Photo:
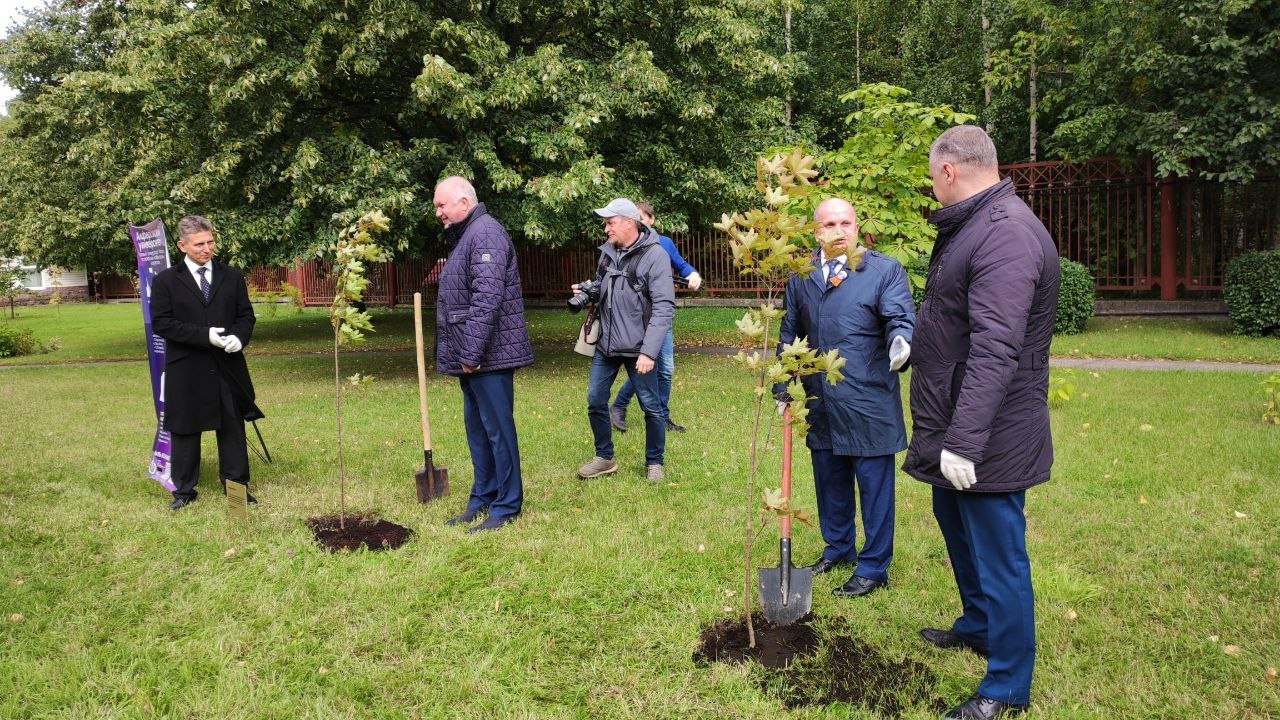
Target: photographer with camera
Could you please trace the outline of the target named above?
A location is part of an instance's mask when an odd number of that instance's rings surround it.
[[[658,242],[656,233],[643,222],[638,208],[630,199],[618,198],[594,212],[603,219],[608,242],[600,247],[601,253],[594,281],[572,285],[575,296],[596,302],[601,325],[591,369],[588,393],[588,415],[594,439],[595,457],[578,469],[579,476],[585,479],[617,472],[609,412],[610,392],[619,370],[625,367],[645,416],[646,437],[645,450],[646,478],[653,483],[665,479],[664,459],[667,417],[654,367],[674,318],[675,300],[669,257]]]
[[[674,422],[670,416],[670,399],[675,368],[673,327],[668,332],[657,361],[657,371],[659,378],[659,387],[664,411],[667,417],[667,432],[684,432],[686,428]],[[701,287],[702,278],[693,266],[684,259],[670,237],[658,233],[657,240],[669,256],[674,284],[696,291]],[[627,407],[634,395],[634,388],[628,380],[618,392],[610,409],[610,417],[614,428],[622,432],[628,429],[626,419]],[[648,203],[642,202],[637,204],[644,224],[654,229],[656,220],[652,206]]]

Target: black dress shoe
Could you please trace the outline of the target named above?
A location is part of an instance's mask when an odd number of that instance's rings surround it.
[[[853,598],[865,596],[882,588],[887,587],[887,581],[877,581],[854,575],[842,586],[833,590],[832,594],[838,597],[849,597]]]
[[[514,521],[516,516],[509,516],[500,518],[490,517],[480,524],[468,530],[469,533],[475,533],[496,530]]]
[[[988,657],[990,651],[987,647],[968,642],[956,633],[944,630],[929,628],[924,628],[919,633],[920,639],[940,649],[964,648],[984,658]]]
[[[846,566],[852,564],[843,561],[833,560],[822,557],[815,563],[808,567],[814,575],[818,575],[827,573],[839,566]]]
[[[480,510],[467,510],[461,514],[452,518],[444,523],[448,526],[453,526],[472,523],[484,512]]]
[[[247,504],[253,506],[259,504],[255,497],[251,494],[246,493],[247,497]]]
[[[176,511],[195,502],[195,498],[175,498],[168,508],[172,511]]]
[[[680,425],[668,419],[667,422],[667,432],[678,432],[682,433],[686,431],[685,426]]]
[[[1007,715],[1024,713],[1027,709],[1027,705],[1012,705],[975,694],[969,700],[950,710],[943,716],[943,720],[995,720]]]

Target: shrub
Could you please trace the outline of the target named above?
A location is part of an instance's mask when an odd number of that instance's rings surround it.
[[[1250,252],[1231,261],[1225,268],[1223,283],[1223,296],[1233,323],[1235,333],[1252,336],[1273,335],[1280,336],[1280,251]]]
[[[1270,425],[1280,425],[1280,372],[1275,372],[1267,380],[1262,383],[1264,387],[1267,401],[1262,417],[1263,422]]]
[[[0,324],[0,358],[22,356],[44,352],[45,348],[35,337],[30,329],[13,327],[7,324]]]
[[[1088,269],[1082,264],[1060,257],[1061,283],[1057,313],[1054,328],[1054,334],[1078,334],[1084,331],[1087,322],[1094,312],[1096,282]]]

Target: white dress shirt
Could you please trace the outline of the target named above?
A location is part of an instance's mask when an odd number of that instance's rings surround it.
[[[202,266],[197,264],[188,257],[184,255],[183,259],[198,288],[200,285],[200,275],[198,271],[201,267],[207,268],[205,278],[211,288],[213,283],[213,273],[212,260],[208,263]]]

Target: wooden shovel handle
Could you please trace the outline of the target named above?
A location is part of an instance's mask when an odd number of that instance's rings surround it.
[[[426,372],[424,350],[424,342],[422,318],[421,293],[414,293],[414,308],[416,349],[418,384],[424,451],[428,453],[432,451],[429,424],[429,417],[426,392]]]
[[[790,411],[788,407],[784,412],[783,446],[782,493],[789,510],[791,494],[791,474],[793,437]],[[780,519],[780,538],[789,540],[791,536],[791,516],[789,512]]]

